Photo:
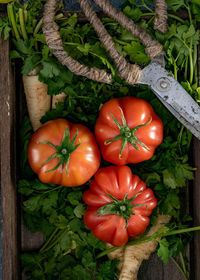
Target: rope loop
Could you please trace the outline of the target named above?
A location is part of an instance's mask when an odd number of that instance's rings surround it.
[[[96,67],[90,68],[81,64],[68,55],[64,48],[58,29],[59,29],[54,20],[56,5],[59,0],[48,0],[45,7],[43,18],[43,32],[45,36],[47,44],[53,51],[53,53],[62,64],[68,67],[74,74],[84,76],[90,79],[106,83],[111,83],[112,79],[111,75],[106,72],[106,71],[95,68]],[[139,80],[141,72],[142,71],[139,66],[128,63],[121,53],[116,50],[113,40],[106,30],[103,24],[90,4],[88,0],[78,0],[83,11],[98,35],[101,42],[102,43],[114,62],[119,75],[123,79],[128,83],[132,85],[136,84]],[[162,45],[151,37],[144,29],[137,25],[130,19],[124,15],[121,11],[112,6],[109,0],[93,0],[103,11],[106,14],[118,22],[136,37],[139,38],[146,48],[146,52],[151,60],[156,57],[164,54]],[[155,24],[158,30],[159,29],[165,30],[164,22],[166,22],[166,16],[162,18],[161,13],[166,12],[165,0],[156,0],[157,13],[161,11],[160,17]]]

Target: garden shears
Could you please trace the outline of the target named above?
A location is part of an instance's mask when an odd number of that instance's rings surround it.
[[[111,36],[110,36],[88,0],[78,0],[79,3],[85,15],[92,25],[98,35],[100,40],[111,57],[115,64],[119,76],[131,85],[140,84],[148,85],[158,98],[173,115],[195,136],[200,140],[200,107],[179,83],[165,70],[164,63],[164,53],[162,45],[148,34],[144,29],[137,25],[130,19],[123,14],[124,13],[112,6],[108,0],[93,0],[93,2],[101,8],[103,12],[115,20],[130,32],[142,42],[146,48],[146,54],[150,57],[151,61],[149,65],[142,69],[137,65],[129,63],[115,47]],[[81,64],[68,55],[64,47],[58,31],[58,27],[54,21],[56,6],[58,0],[48,0],[45,6],[43,21],[43,32],[45,36],[47,44],[53,51],[54,54],[62,64],[67,66],[69,70],[76,74],[101,82],[108,83],[112,83],[112,76],[104,70],[101,70],[94,67],[90,68]],[[166,6],[164,5],[165,1],[161,1],[163,5],[160,12],[164,14],[160,18],[166,19]]]

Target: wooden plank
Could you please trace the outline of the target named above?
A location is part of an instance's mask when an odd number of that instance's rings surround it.
[[[37,250],[41,247],[44,242],[44,240],[43,236],[41,232],[38,232],[34,233],[28,230],[23,221],[23,218],[22,209],[20,209],[20,219],[19,223],[21,240],[20,249],[23,252],[33,251]],[[15,88],[17,93],[18,101],[16,105],[17,105],[18,109],[18,125],[16,126],[20,127],[22,122],[24,118],[28,113],[26,103],[26,99],[24,91],[21,73],[22,72],[17,70],[20,69],[22,65],[20,65],[22,64],[17,62],[15,65],[16,70],[15,73],[16,86]],[[19,203],[23,204],[23,200],[21,196],[20,195]],[[20,154],[19,157],[20,159]],[[19,172],[20,174],[20,169]]]
[[[1,142],[1,184],[2,206],[2,257],[3,275],[3,279],[8,280],[15,280],[19,279],[18,274],[18,257],[17,234],[17,204],[16,181],[16,159],[15,155],[16,147],[16,127],[15,108],[16,110],[15,97],[14,82],[12,70],[9,61],[9,41],[0,40],[0,92],[1,100],[0,104],[1,114],[0,120],[1,126],[0,130]]]
[[[0,4],[0,12],[5,12],[6,8],[6,5],[4,4]]]
[[[197,169],[195,173],[195,176],[193,188],[193,211],[194,225],[200,225],[200,142],[196,137],[194,140],[193,156],[194,158],[194,165]],[[192,267],[191,272],[192,270],[192,279],[196,280],[200,280],[200,263],[199,265],[200,259],[200,232],[199,232],[195,234],[193,245],[191,258],[192,257],[193,258]],[[200,84],[200,47],[199,45],[198,52],[198,60],[199,76],[198,74],[199,86]]]
[[[150,256],[149,260],[143,261],[143,262],[138,274],[138,280],[185,280],[183,276],[171,260],[166,264],[164,264],[162,260],[158,257],[156,253],[155,253]]]
[[[193,213],[194,225],[199,226],[200,224],[200,142],[196,138],[194,141],[194,157],[195,167],[198,169],[195,173],[195,177],[193,189]],[[199,232],[197,233],[196,233],[194,238],[192,254],[193,260],[193,265],[192,269],[193,273],[193,278],[191,279],[198,280],[199,280],[200,274],[200,264],[199,266],[200,258],[200,232]]]

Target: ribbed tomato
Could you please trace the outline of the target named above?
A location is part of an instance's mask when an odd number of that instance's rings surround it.
[[[65,186],[76,186],[81,185],[88,181],[92,177],[99,167],[100,163],[100,153],[94,136],[87,127],[80,124],[73,124],[64,119],[58,119],[56,120],[48,121],[35,132],[31,138],[28,147],[28,159],[31,167],[35,173],[37,173],[39,178],[42,182],[58,184]]]
[[[163,137],[163,125],[161,119],[155,114],[151,105],[145,101],[145,100],[133,97],[127,97],[123,98],[116,98],[112,99],[103,105],[100,111],[100,113],[95,125],[95,134],[103,156],[105,160],[118,165],[124,165],[130,163],[136,163],[150,159],[153,155],[156,147],[161,144]]]
[[[149,216],[157,204],[157,200],[152,190],[146,187],[146,184],[137,176],[132,174],[131,169],[127,166],[112,166],[104,168],[98,170],[90,184],[90,189],[84,192],[83,199],[88,206],[84,218],[85,223],[97,238],[105,242],[111,243],[114,246],[121,246],[125,244],[130,236],[136,236],[144,233],[150,221]]]

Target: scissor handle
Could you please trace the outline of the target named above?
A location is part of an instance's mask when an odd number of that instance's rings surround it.
[[[110,83],[112,79],[111,75],[107,74],[104,70],[100,70],[96,68],[89,68],[81,64],[70,57],[64,49],[61,38],[58,31],[58,27],[54,21],[55,11],[57,0],[48,0],[45,6],[43,21],[43,30],[48,46],[52,49],[55,56],[75,74],[85,76],[91,79],[106,83]],[[132,85],[137,83],[140,77],[141,71],[140,67],[134,64],[128,63],[124,57],[116,50],[111,36],[107,32],[103,24],[88,1],[89,0],[78,0],[86,16],[93,26],[98,35],[100,40],[114,61],[120,77]],[[109,1],[105,0],[94,0],[95,3],[108,15],[117,21],[135,36],[139,38],[146,47],[147,54],[151,59],[163,53],[162,45],[151,37],[144,29],[135,24],[132,20],[128,18],[120,11],[111,5]]]
[[[112,76],[106,72],[106,71],[95,68],[90,68],[81,64],[68,55],[63,46],[62,40],[58,31],[58,26],[55,22],[54,20],[56,7],[58,0],[48,0],[45,6],[43,18],[43,32],[45,36],[47,44],[53,51],[53,53],[61,63],[67,67],[70,71],[77,75],[79,75],[87,77],[87,78],[101,82],[107,83],[111,83],[112,79]]]
[[[167,5],[165,1],[166,0],[155,0],[155,15],[154,26],[154,30],[157,30],[161,32],[162,33],[166,33],[168,29],[167,21],[168,17],[167,9]]]
[[[109,0],[93,0],[103,11],[106,14],[113,19],[118,22],[125,28],[132,33],[132,35],[138,38],[143,44],[146,48],[146,52],[149,57],[152,61],[155,57],[161,54],[163,54],[163,48],[161,44],[157,41],[152,38],[146,31],[146,30],[136,24],[122,12],[114,7],[110,2]],[[83,8],[85,13],[87,11],[84,9],[83,3],[86,4],[87,0],[77,0],[81,3],[82,10]],[[96,26],[95,30],[98,28]],[[88,13],[88,17],[90,16]],[[163,2],[163,0],[160,1]]]

